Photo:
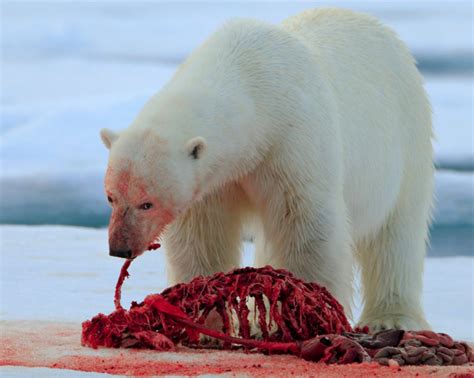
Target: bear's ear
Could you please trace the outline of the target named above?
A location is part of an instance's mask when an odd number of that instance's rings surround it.
[[[118,139],[119,135],[111,130],[106,128],[105,128],[100,131],[100,135],[103,142],[107,149],[111,149],[110,148],[114,142]]]
[[[186,146],[186,150],[188,154],[188,156],[195,160],[200,159],[202,156],[206,148],[207,144],[205,139],[201,137],[194,137],[187,142]]]

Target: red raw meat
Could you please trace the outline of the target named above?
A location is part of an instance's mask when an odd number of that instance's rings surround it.
[[[353,332],[341,306],[325,288],[313,283],[308,283],[295,277],[287,271],[270,267],[237,269],[226,274],[218,273],[208,277],[198,276],[189,283],[176,285],[165,290],[160,294],[148,295],[141,304],[133,302],[129,311],[120,306],[121,287],[128,274],[129,259],[122,268],[116,285],[114,301],[116,310],[108,316],[101,314],[83,323],[82,344],[95,348],[101,346],[146,348],[158,350],[172,350],[177,343],[197,347],[204,346],[200,333],[222,341],[221,348],[230,349],[238,346],[266,353],[290,353],[308,360],[330,363],[349,363],[375,360],[382,364],[399,364],[459,365],[469,362],[473,356],[469,344],[453,341],[448,335],[429,331],[407,332],[400,330],[387,330],[372,335],[362,332]],[[257,321],[262,334],[262,340],[252,338],[248,316],[251,312],[247,298],[254,298],[253,314],[258,317]],[[221,321],[219,329],[209,328],[206,323],[210,316],[217,319],[216,312]],[[236,322],[238,330],[232,330]]]

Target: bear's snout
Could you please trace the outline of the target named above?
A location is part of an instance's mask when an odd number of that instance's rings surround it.
[[[117,208],[113,210],[109,226],[109,256],[124,258],[128,259],[136,257],[140,248],[136,245],[137,241],[142,239],[136,230],[140,228],[130,211],[128,206],[126,209],[121,208]]]
[[[130,242],[128,230],[122,228],[116,229],[112,227],[109,231],[109,255],[115,257],[125,258],[129,259],[135,257],[133,251],[135,248]]]
[[[132,250],[128,249],[129,250],[121,249],[117,249],[119,250],[114,249],[110,249],[109,251],[109,255],[112,256],[116,257],[127,258],[128,259],[132,257]]]

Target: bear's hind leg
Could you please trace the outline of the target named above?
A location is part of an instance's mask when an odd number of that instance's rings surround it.
[[[168,279],[171,284],[186,282],[199,275],[209,275],[221,271],[226,272],[239,266],[241,256],[240,249],[241,245],[242,215],[246,200],[239,187],[232,185],[228,185],[217,192],[209,195],[194,205],[171,224],[164,237],[164,245],[167,257],[168,271]]]
[[[431,191],[432,181],[428,178],[423,182],[410,180],[410,187],[402,189],[398,204],[384,225],[373,238],[367,240],[359,245],[357,256],[361,266],[364,307],[358,326],[368,326],[373,331],[392,328],[411,330],[429,329],[422,307],[422,287],[424,263],[426,244],[431,207]]]

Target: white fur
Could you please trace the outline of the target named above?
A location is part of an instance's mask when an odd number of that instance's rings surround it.
[[[137,135],[151,129],[166,145],[152,152],[157,157],[138,165],[138,174],[148,177],[161,173],[157,196],[174,195],[176,219],[168,226],[164,238],[171,282],[186,281],[197,275],[229,270],[239,264],[242,224],[251,221],[256,225],[257,264],[289,269],[298,276],[325,285],[349,310],[352,296],[353,255],[361,266],[365,305],[360,324],[374,328],[393,327],[416,329],[427,328],[421,305],[423,262],[431,209],[433,181],[431,112],[421,79],[410,53],[394,33],[371,17],[343,10],[323,9],[306,11],[276,26],[254,21],[242,20],[229,23],[215,33],[190,56],[163,90],[149,101],[130,128],[123,133],[115,144],[127,144],[125,134]],[[189,158],[189,145],[197,140],[205,147],[197,160]],[[132,157],[131,149],[123,148],[114,155],[112,145],[111,166],[118,156]]]

